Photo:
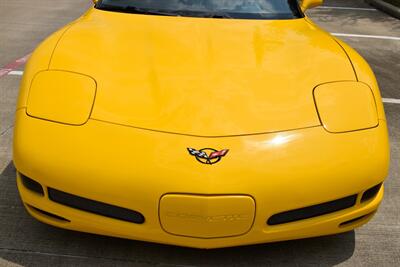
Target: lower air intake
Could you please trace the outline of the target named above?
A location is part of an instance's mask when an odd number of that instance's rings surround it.
[[[362,194],[361,202],[364,202],[373,199],[378,193],[381,188],[382,184],[382,183],[379,184],[365,191],[363,195]]]
[[[24,175],[20,173],[20,176],[22,183],[25,187],[26,188],[40,195],[44,196],[44,193],[43,188],[39,183]]]
[[[277,225],[297,221],[301,220],[315,217],[331,213],[351,207],[355,205],[357,199],[357,195],[354,195],[336,200],[315,205],[293,210],[280,213],[274,215],[269,218],[267,222],[268,225]]]
[[[145,219],[143,215],[139,212],[124,208],[92,200],[67,193],[54,189],[48,188],[49,199],[60,204],[84,211],[107,217],[130,222],[140,224],[144,223]]]

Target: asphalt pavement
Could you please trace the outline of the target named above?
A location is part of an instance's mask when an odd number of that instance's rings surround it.
[[[389,127],[391,148],[391,162],[390,173],[385,184],[385,199],[373,220],[363,227],[354,231],[338,235],[307,239],[251,246],[212,250],[198,250],[94,235],[63,230],[40,223],[29,216],[24,209],[19,198],[15,182],[15,170],[12,164],[12,137],[15,106],[23,64],[11,64],[14,68],[13,72],[0,77],[0,250],[0,266],[89,266],[93,265],[104,266],[136,265],[145,266],[194,266],[205,265],[296,266],[400,266],[400,108],[400,21],[368,5],[361,0],[326,0],[324,6],[307,12],[311,18],[325,30],[337,34],[367,59],[376,74],[385,102],[385,108]],[[27,55],[47,36],[63,25],[80,16],[91,4],[91,0],[0,0],[0,69]]]

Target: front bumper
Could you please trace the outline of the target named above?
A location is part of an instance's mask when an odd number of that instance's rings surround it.
[[[277,133],[223,138],[205,138],[161,133],[121,126],[93,120],[79,127],[54,123],[26,116],[25,109],[20,109],[17,114],[14,142],[14,162],[18,171],[38,182],[44,187],[44,197],[24,187],[18,174],[17,182],[21,197],[30,214],[41,221],[59,227],[86,232],[154,242],[201,248],[215,248],[293,239],[324,235],[348,231],[365,223],[372,217],[383,197],[383,186],[372,199],[361,203],[361,195],[368,189],[382,182],[387,174],[389,158],[386,122],[382,120],[377,128],[340,134],[332,134],[319,127]],[[163,229],[160,217],[160,199],[167,194],[211,197],[216,196],[247,196],[254,199],[254,215],[249,229],[240,234],[228,235],[223,237],[182,235]],[[86,198],[137,211],[146,218],[143,224],[132,223],[87,212],[51,201],[48,196],[48,187]],[[283,212],[343,198],[352,195],[357,195],[356,203],[352,207],[320,216],[288,223],[272,225],[266,223],[271,216]],[[186,152],[188,147],[203,148],[230,149],[229,154],[216,165],[202,165]],[[186,216],[182,225],[190,225],[191,221]],[[46,215],[43,211],[67,220]],[[208,217],[204,222],[204,227],[208,226]],[[197,222],[196,226],[201,227],[201,223]]]

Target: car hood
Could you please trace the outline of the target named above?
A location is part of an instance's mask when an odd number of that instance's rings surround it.
[[[313,26],[304,19],[282,20],[247,20],[174,17],[117,13],[93,9],[67,29],[57,45],[50,65],[51,69],[67,70],[92,76],[97,81],[97,92],[91,118],[128,126],[165,132],[202,136],[227,136],[274,132],[315,126],[320,125],[313,98],[313,90],[318,84],[341,80],[354,80],[354,73],[350,62],[343,50],[330,35]]]

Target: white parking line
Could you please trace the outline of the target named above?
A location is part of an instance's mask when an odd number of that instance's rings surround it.
[[[400,104],[400,99],[386,98],[382,98],[382,101],[385,103]]]
[[[9,75],[13,75],[22,76],[23,75],[23,71],[12,71],[7,74]]]
[[[380,39],[389,40],[393,40],[400,41],[400,37],[389,36],[371,35],[352,34],[338,33],[331,33],[332,35],[340,37],[347,37],[364,38]]]
[[[332,9],[345,10],[349,10],[366,11],[377,11],[376,9],[372,8],[362,8],[348,7],[344,7],[328,6],[319,6],[321,7],[317,7],[317,9]]]

